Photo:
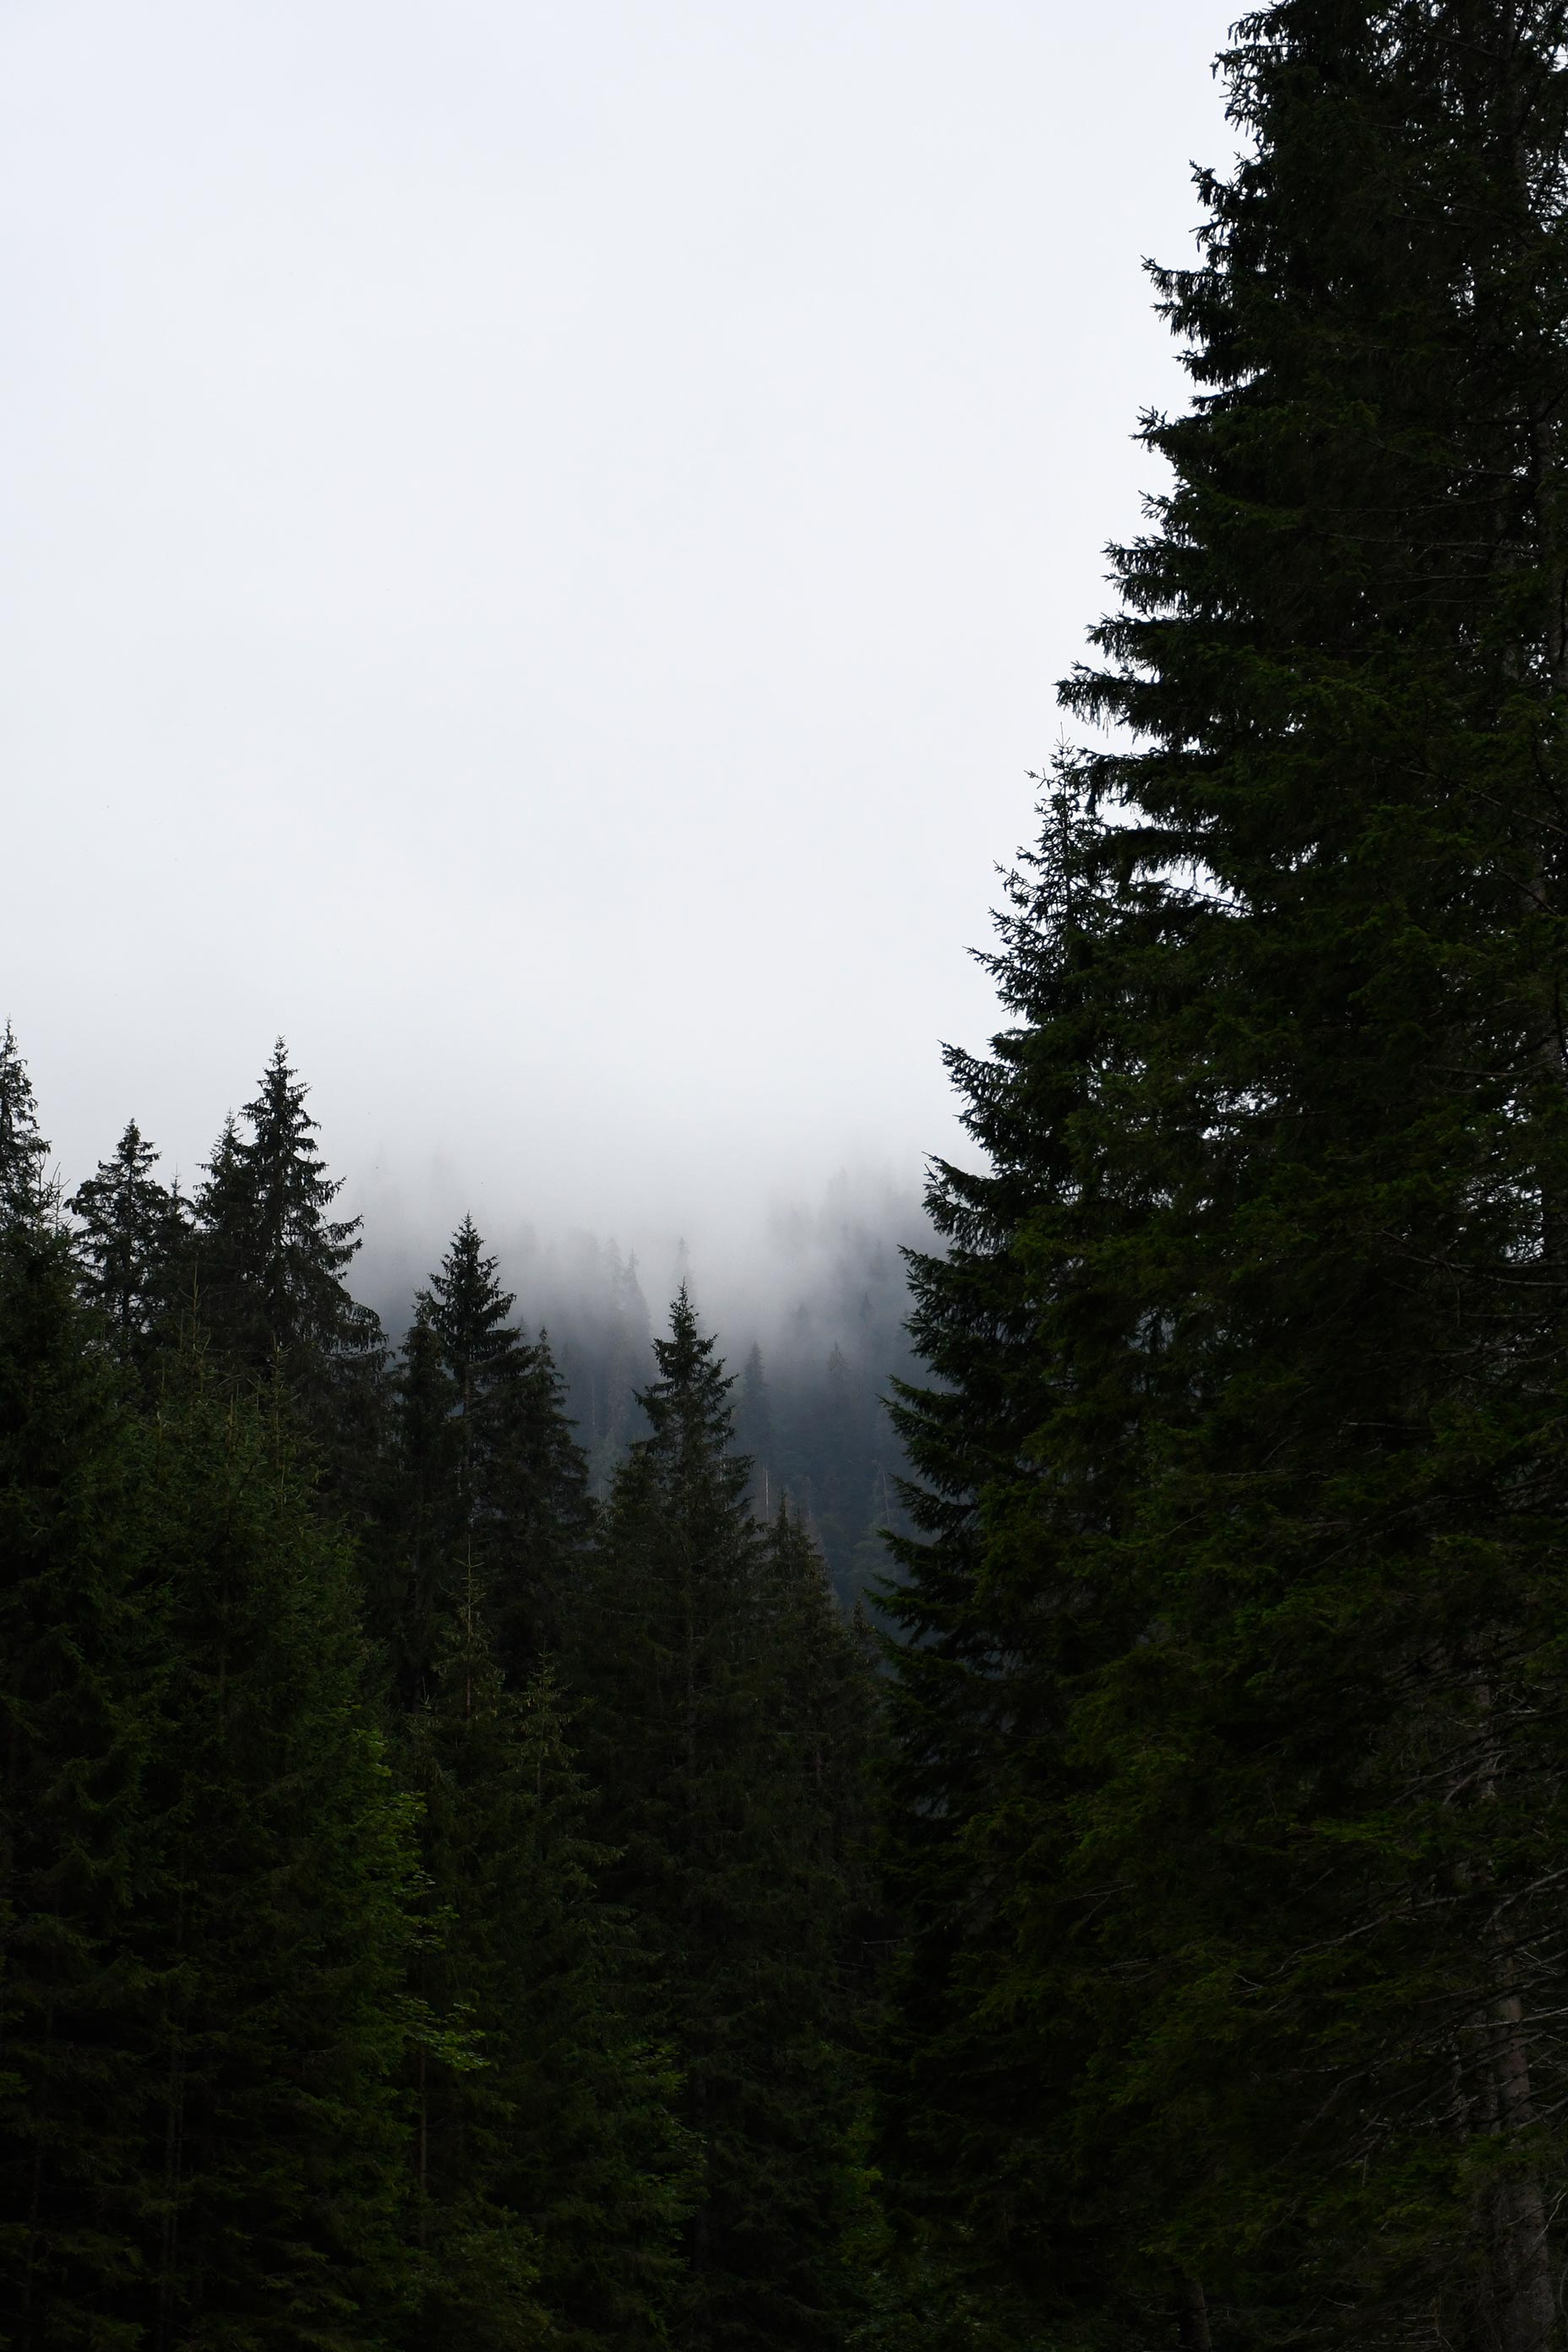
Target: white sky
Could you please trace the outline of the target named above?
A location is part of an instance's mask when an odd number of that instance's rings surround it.
[[[1102,543],[1134,527],[1150,466],[1129,438],[1139,407],[1184,396],[1139,261],[1186,258],[1196,210],[1186,165],[1231,152],[1209,63],[1231,9],[1186,0],[0,0],[0,714],[6,792],[0,980],[66,1178],[79,1178],[133,1114],[189,1174],[282,1030],[311,1085],[331,1161],[385,1218],[710,1230],[777,1194],[814,1197],[846,1165],[912,1187],[923,1155],[953,1143],[938,1040],[986,1034],[991,1002],[964,950],[987,939],[994,869],[1032,829],[1029,784],[1060,730],[1052,691],[1104,600]]]

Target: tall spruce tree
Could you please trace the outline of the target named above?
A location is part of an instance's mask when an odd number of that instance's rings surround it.
[[[361,1649],[342,1549],[323,1537],[277,1438],[254,1410],[205,1384],[199,1366],[176,1366],[155,1417],[138,1412],[76,1292],[66,1237],[26,1230],[0,1244],[0,2342],[23,2352],[173,2352],[173,2348],[379,2345],[400,2294],[396,2206],[404,2136],[395,2074],[410,2023],[403,1984],[412,1919],[407,1807],[395,1793],[361,1695]]]
[[[79,1187],[68,1204],[79,1223],[75,1244],[84,1292],[106,1318],[117,1350],[127,1361],[144,1358],[160,1318],[170,1306],[173,1273],[189,1236],[188,1214],[177,1190],[163,1186],[153,1174],[159,1155],[133,1121],[128,1123],[115,1150]]]
[[[379,2347],[408,2289],[397,2259],[406,2129],[397,2077],[412,2022],[403,1990],[415,1917],[411,1807],[397,1791],[363,1691],[364,1665],[353,1555],[320,1521],[309,1486],[297,1476],[282,1417],[233,1396],[189,1355],[174,1365],[144,1443],[144,1525],[164,1593],[159,1735],[143,1776],[156,1837],[132,1946],[156,1991],[143,2063],[153,2112],[148,2155],[158,2182],[145,2219],[144,2291],[132,2304],[148,2352],[190,2347]]]
[[[417,1308],[436,1336],[450,1391],[455,1428],[454,1501],[468,1576],[474,1573],[487,1592],[501,1662],[516,1679],[523,1678],[541,1647],[558,1641],[563,1578],[589,1526],[586,1466],[564,1413],[563,1386],[545,1339],[531,1343],[511,1319],[516,1297],[503,1290],[470,1216],[465,1217]]]
[[[510,1318],[515,1301],[502,1287],[471,1218],[464,1218],[427,1289],[419,1292],[394,1386],[393,1440],[374,1581],[375,1618],[405,1698],[418,1700],[432,1688],[436,1647],[452,1610],[479,1593],[501,1668],[520,1688],[542,1654],[558,1643],[573,1568],[592,1525],[585,1462],[565,1413],[562,1383],[545,1339],[531,1343]]]
[[[158,1740],[159,1589],[140,1543],[133,1445],[115,1374],[79,1306],[64,1237],[15,1225],[0,1234],[0,2342],[16,2352],[67,2346],[116,2352],[141,2343],[123,2302],[142,2274],[145,2216],[159,2182],[148,2168],[146,2049],[153,1988],[131,1931],[151,1852],[143,1776]]]
[[[352,1298],[344,1278],[359,1246],[359,1219],[333,1219],[329,1213],[342,1185],[329,1176],[315,1140],[317,1123],[304,1108],[308,1089],[290,1065],[279,1038],[254,1099],[243,1108],[244,1129],[232,1119],[225,1124],[195,1200],[195,1309],[220,1361],[250,1381],[268,1384],[279,1377],[311,1420],[327,1423],[358,1401],[369,1370],[379,1360],[381,1335],[376,1317]]]
[[[421,1800],[433,1932],[417,1962],[417,1990],[435,2031],[416,2053],[415,2220],[425,2291],[408,2341],[438,2352],[456,2340],[500,2351],[540,2342],[578,2352],[617,2352],[662,2344],[679,2294],[679,2243],[691,2159],[675,2109],[678,2084],[665,2053],[635,2035],[624,2011],[637,1969],[624,1922],[603,1904],[596,1881],[605,1859],[584,1832],[584,1795],[572,1759],[560,1700],[547,1668],[520,1695],[504,1685],[476,1592],[468,1592],[444,1626],[434,1692],[412,1724],[410,1762]]]
[[[653,1433],[636,1444],[612,1486],[599,1556],[578,1612],[572,1664],[592,1699],[584,1727],[605,1842],[619,1853],[608,1885],[628,1907],[655,1961],[652,2014],[671,2042],[686,2079],[686,2115],[705,2164],[701,2196],[687,2234],[691,2289],[680,2340],[695,2348],[826,2346],[839,2339],[847,2295],[840,2261],[854,2190],[837,1943],[845,1908],[829,1813],[838,1769],[814,1735],[833,1712],[832,1675],[819,1690],[815,1641],[826,1628],[797,1529],[788,1525],[771,1543],[747,1507],[750,1463],[731,1451],[730,1382],[684,1289],[672,1307],[669,1338],[655,1342],[659,1376],[640,1400]]]
[[[917,1336],[939,1384],[903,1403],[922,1539],[904,1547],[897,1882],[913,1927],[887,2079],[890,2163],[910,2221],[1014,2313],[1020,2338],[1123,2347],[1431,2344],[1542,2352],[1560,2342],[1554,2219],[1567,2179],[1568,1969],[1558,1891],[1568,1861],[1564,1395],[1568,1102],[1564,1090],[1564,341],[1568,322],[1565,12],[1515,0],[1282,0],[1243,23],[1224,66],[1246,152],[1230,178],[1202,181],[1211,219],[1197,267],[1157,278],[1199,392],[1187,414],[1144,425],[1174,477],[1144,539],[1115,554],[1123,601],[1066,700],[1124,736],[1064,762],[1005,922],[995,976],[1015,1023],[986,1058],[952,1057],[985,1169],[940,1171],[931,1203],[947,1254],[917,1261]]]
[[[44,1214],[48,1202],[45,1173],[48,1147],[38,1129],[35,1096],[29,1072],[17,1049],[13,1026],[8,1021],[0,1042],[0,1227],[38,1223]]]

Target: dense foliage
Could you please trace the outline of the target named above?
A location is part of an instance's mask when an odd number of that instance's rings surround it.
[[[858,2309],[849,2249],[865,2205],[858,2068],[872,1670],[798,1518],[754,1519],[721,1366],[683,1292],[645,1407],[652,1429],[596,1506],[548,1345],[523,1334],[471,1221],[461,1224],[395,1351],[346,1287],[358,1233],[339,1218],[300,1082],[279,1048],[189,1203],[164,1189],[135,1127],[61,1212],[25,1066],[8,1033],[0,1054],[0,2342],[16,2352],[449,2352],[840,2343]],[[659,1684],[674,1623],[698,1714]]]
[[[1087,739],[1059,754],[990,961],[1010,1023],[985,1055],[952,1055],[978,1165],[937,1167],[897,1416],[913,1475],[897,1497],[867,1369],[895,1370],[887,1284],[868,1256],[858,1321],[727,1374],[684,1286],[654,1341],[634,1266],[611,1255],[599,1303],[552,1341],[525,1329],[472,1221],[460,1224],[396,1347],[347,1286],[358,1244],[282,1046],[187,1201],[135,1126],[63,1207],[14,1037],[0,1043],[0,2346],[21,2352],[1563,2352],[1568,2087],[1568,805],[1559,700],[1568,676],[1568,0],[1271,0],[1222,59],[1241,159],[1199,183],[1208,218],[1194,267],[1155,276],[1195,393],[1142,430],[1168,478],[1142,540],[1112,552],[1121,601],[1062,696]],[[897,1531],[886,1666],[858,1607],[879,1520]]]
[[[1568,1854],[1568,1552],[1564,782],[1561,715],[1568,568],[1567,16],[1531,0],[1281,1],[1241,26],[1225,68],[1245,153],[1230,178],[1203,182],[1210,219],[1197,266],[1157,281],[1198,391],[1188,413],[1144,426],[1172,476],[1144,539],[1114,553],[1122,602],[1064,699],[1109,736],[1058,763],[1038,845],[1016,879],[994,971],[1016,1025],[955,1069],[984,1166],[938,1171],[931,1208],[947,1249],[917,1265],[917,1338],[939,1383],[905,1395],[902,1424],[923,1483],[900,1612],[898,1885],[911,1930],[887,2066],[891,2169],[907,2229],[1030,2342],[1079,2346],[1444,2346],[1540,2352],[1562,2340],[1556,2214],[1568,2183],[1568,1962],[1562,1895]]]

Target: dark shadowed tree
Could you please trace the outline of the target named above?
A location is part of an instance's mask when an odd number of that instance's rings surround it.
[[[480,1593],[499,1664],[519,1687],[541,1654],[558,1642],[573,1568],[592,1525],[585,1463],[565,1414],[562,1385],[546,1341],[530,1342],[511,1319],[515,1297],[503,1290],[471,1220],[465,1217],[427,1290],[420,1292],[394,1387],[392,1456],[377,1546],[375,1616],[407,1698],[428,1693],[439,1626],[475,1592]]]
[[[159,1155],[132,1121],[128,1123],[114,1151],[77,1191],[68,1204],[79,1225],[73,1240],[84,1294],[106,1319],[117,1351],[126,1362],[145,1360],[159,1321],[174,1304],[174,1271],[189,1240],[189,1214],[176,1190],[163,1186],[153,1174]]]
[[[605,1859],[584,1834],[584,1805],[559,1699],[547,1669],[520,1696],[506,1689],[476,1596],[469,1594],[444,1626],[431,1697],[411,1727],[411,1769],[422,1803],[433,1935],[416,1967],[417,1990],[436,2032],[416,2054],[415,2221],[426,2290],[410,2342],[440,2352],[456,2340],[495,2350],[538,2342],[589,2352],[660,2346],[680,2297],[679,2239],[692,2165],[676,2110],[679,2085],[667,2056],[626,2021],[641,1969],[624,1921],[603,1902],[596,1881]]]
[[[843,1860],[833,1814],[841,1759],[814,1735],[835,1711],[820,1570],[793,1522],[770,1538],[750,1516],[748,1461],[731,1451],[730,1382],[683,1290],[656,1350],[658,1377],[640,1400],[653,1433],[635,1446],[611,1488],[602,1544],[575,1626],[571,1664],[592,1701],[584,1725],[605,1842],[619,1853],[608,1883],[636,1920],[657,1967],[656,2011],[686,2076],[686,2114],[705,2163],[702,2194],[688,2232],[691,2297],[680,2340],[695,2347],[828,2345],[838,2339],[848,2294],[841,2256],[853,2197],[853,2085],[840,2027]]]
[[[1568,1970],[1558,1891],[1568,1859],[1564,1577],[1568,1119],[1563,1063],[1568,811],[1563,761],[1568,25],[1560,7],[1490,0],[1369,6],[1281,0],[1242,24],[1225,66],[1243,160],[1203,186],[1210,218],[1197,266],[1157,279],[1198,390],[1187,413],[1144,426],[1172,476],[1144,538],[1114,556],[1122,600],[1068,703],[1119,732],[1058,771],[1038,849],[1016,880],[994,971],[1013,1024],[985,1057],[952,1056],[984,1167],[940,1170],[931,1204],[946,1252],[916,1262],[917,1332],[935,1382],[905,1399],[903,1429],[923,1483],[900,1594],[898,1885],[912,1930],[888,2075],[889,2163],[910,2245],[932,2244],[1032,2341],[1131,2347],[1445,2344],[1529,2352],[1557,2347]]]
[[[38,1129],[35,1096],[27,1068],[17,1050],[13,1028],[8,1021],[0,1042],[0,1226],[36,1223],[43,1218],[48,1204],[45,1176],[48,1148]]]

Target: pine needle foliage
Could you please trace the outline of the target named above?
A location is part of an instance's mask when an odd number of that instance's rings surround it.
[[[75,1249],[82,1273],[81,1291],[105,1318],[115,1351],[127,1362],[146,1362],[161,1325],[174,1303],[174,1271],[189,1240],[189,1213],[176,1189],[166,1188],[153,1174],[159,1153],[131,1120],[113,1151],[79,1187],[68,1204],[77,1222]]]
[[[65,1238],[32,1234],[0,1250],[0,2338],[16,2352],[372,2352],[399,2299],[397,2204],[404,2127],[396,2074],[411,2021],[403,1985],[412,1918],[410,1824],[362,1696],[363,1660],[345,1552],[321,1527],[278,1427],[186,1362],[152,1418],[131,1399],[93,1314],[78,1304]]]
[[[194,1278],[195,1313],[217,1361],[254,1383],[281,1381],[310,1422],[330,1425],[379,1356],[382,1335],[374,1314],[353,1300],[344,1279],[359,1245],[359,1221],[329,1214],[342,1182],[329,1176],[316,1142],[317,1123],[305,1108],[307,1093],[279,1038],[241,1124],[229,1119],[220,1135],[195,1202],[196,1226]]]
[[[18,1050],[12,1024],[8,1021],[0,1042],[0,1229],[37,1223],[44,1217],[49,1200],[45,1172],[49,1147],[38,1129],[35,1094],[29,1072]]]
[[[153,1983],[130,1932],[150,1857],[142,1780],[160,1733],[156,1587],[139,1546],[133,1452],[115,1376],[74,1296],[73,1272],[63,1239],[24,1227],[0,1238],[0,2341],[12,2352],[137,2352],[142,2339],[125,2305],[145,2275],[147,2088],[142,2069]]]
[[[751,1463],[732,1452],[729,1380],[684,1288],[671,1308],[669,1336],[655,1343],[658,1377],[640,1399],[651,1430],[615,1478],[571,1661],[587,1696],[587,1758],[601,1797],[602,1836],[619,1853],[607,1884],[630,1912],[650,1956],[649,2017],[672,2043],[685,2079],[685,2115],[704,2162],[700,2196],[686,2235],[690,2285],[679,2341],[694,2349],[837,2344],[849,2301],[842,2255],[856,2199],[854,2085],[845,2051],[842,1941],[855,1827],[841,1806],[849,1756],[868,1720],[851,1695],[856,1662],[837,1645],[821,1564],[789,1518],[771,1536],[750,1517]]]
[[[889,2168],[910,2227],[1016,2316],[1019,2336],[1081,2346],[1453,2346],[1542,2352],[1559,2343],[1552,2217],[1568,2180],[1562,1874],[1568,1863],[1563,1412],[1568,1318],[1563,759],[1568,20],[1555,5],[1283,0],[1245,20],[1223,65],[1245,154],[1230,177],[1200,180],[1210,218],[1196,267],[1155,277],[1197,389],[1187,412],[1143,426],[1173,478],[1140,541],[1113,553],[1121,600],[1064,698],[1112,740],[1058,764],[1037,848],[1015,878],[993,968],[1013,1024],[985,1057],[951,1056],[983,1166],[939,1168],[931,1203],[946,1254],[916,1261],[917,1337],[936,1384],[904,1394],[901,1425],[921,1475],[899,1617],[897,1888],[912,1927],[886,2078]]]
[[[397,1790],[363,1691],[365,1667],[352,1554],[322,1523],[292,1458],[285,1415],[233,1398],[196,1359],[182,1365],[145,1439],[148,1532],[167,1591],[160,1738],[145,1780],[155,1831],[155,1875],[141,1907],[135,1946],[160,1989],[147,2063],[157,2098],[158,2233],[146,2341],[150,2352],[372,2351],[405,2294],[398,2253],[406,2123],[397,2078],[413,2022],[404,1991],[416,1891],[412,1809]]]
[[[420,1291],[393,1383],[390,1448],[374,1553],[373,1615],[403,1699],[417,1705],[432,1692],[441,1631],[479,1594],[500,1668],[519,1689],[548,1650],[557,1644],[574,1566],[593,1524],[585,1460],[565,1412],[563,1385],[545,1340],[530,1341],[511,1318],[515,1299],[502,1286],[471,1219],[464,1219],[427,1289]]]
[[[500,2352],[537,2343],[590,2352],[663,2345],[680,2289],[679,2238],[690,2186],[691,2153],[675,2110],[679,2085],[666,2053],[635,2035],[624,2010],[637,1969],[626,1922],[604,1904],[597,1882],[605,1859],[584,1832],[585,1796],[572,1756],[563,1706],[548,1668],[520,1695],[506,1689],[474,1595],[447,1625],[434,1694],[411,1729],[411,1776],[422,1798],[431,1933],[416,1973],[422,2003],[447,2040],[417,2049],[415,2221],[426,2288],[410,2344],[437,2351],[455,2340]]]

